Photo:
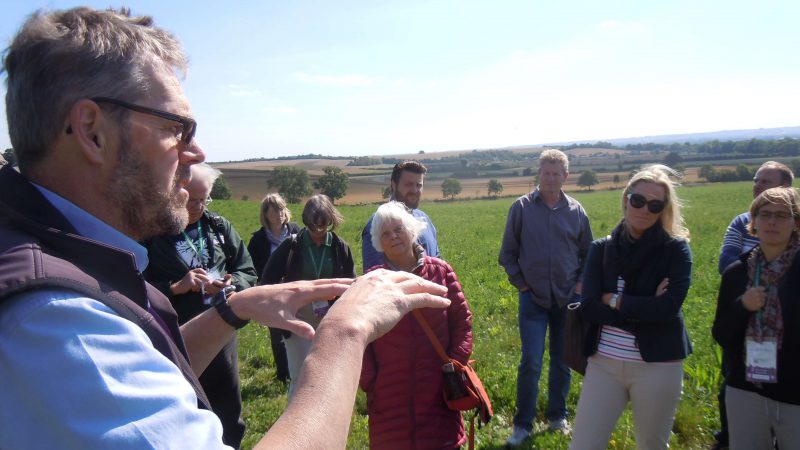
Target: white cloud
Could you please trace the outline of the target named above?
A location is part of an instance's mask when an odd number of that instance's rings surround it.
[[[226,88],[228,95],[236,97],[254,97],[262,95],[262,91],[258,89],[251,88],[247,86],[236,84],[227,84]]]
[[[299,73],[294,76],[299,81],[312,84],[317,84],[327,86],[354,87],[363,87],[373,85],[378,79],[356,74],[340,75],[319,75],[304,73]]]
[[[262,112],[279,115],[294,115],[298,113],[298,109],[293,107],[285,106],[268,106],[263,108],[262,107]]]
[[[621,22],[620,22],[616,20],[607,20],[599,24],[599,28],[602,29],[613,29],[618,28],[621,26]]]

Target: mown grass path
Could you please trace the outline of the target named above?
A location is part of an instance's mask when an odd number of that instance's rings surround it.
[[[428,202],[422,205],[437,227],[443,256],[455,269],[473,313],[474,333],[474,357],[479,372],[493,401],[496,415],[490,424],[477,432],[477,448],[501,448],[510,431],[515,399],[516,368],[520,350],[517,322],[517,296],[496,260],[508,210],[514,198],[502,199],[446,203]],[[711,442],[711,432],[718,426],[716,399],[719,354],[710,333],[719,281],[717,262],[722,237],[730,220],[749,206],[751,195],[750,183],[730,183],[680,188],[679,194],[685,203],[685,218],[691,233],[691,246],[694,261],[692,286],[683,308],[694,352],[685,362],[684,392],[673,429],[671,449],[698,449]],[[286,387],[274,379],[274,372],[267,330],[252,324],[240,331],[240,369],[246,421],[248,428],[243,448],[250,449],[270,425],[276,420],[286,403]],[[586,208],[596,238],[608,234],[621,217],[620,190],[573,194]],[[227,217],[247,242],[258,226],[258,203],[254,201],[219,201],[212,204],[214,210]],[[350,244],[360,274],[361,230],[376,206],[342,206],[340,210],[347,220],[338,234]],[[364,394],[360,392],[353,416],[348,448],[359,449],[368,447],[367,421]],[[614,449],[635,449],[634,433],[630,415],[627,411],[620,420],[608,447]],[[562,449],[568,448],[569,438],[559,434],[538,433],[521,448]],[[574,374],[568,401],[570,421],[579,396],[581,377]],[[543,410],[546,399],[546,373],[540,382],[539,409]],[[302,205],[291,205],[295,217],[299,219]]]

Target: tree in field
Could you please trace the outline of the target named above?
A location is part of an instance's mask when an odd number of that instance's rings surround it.
[[[288,203],[299,203],[303,197],[311,195],[312,191],[311,184],[308,174],[305,170],[289,166],[280,166],[273,170],[271,176],[267,182],[268,187],[276,187],[279,193],[285,198]]]
[[[328,166],[323,168],[324,175],[321,176],[314,184],[314,188],[319,189],[321,193],[325,194],[334,202],[338,199],[344,197],[349,186],[349,177],[341,168],[333,166]]]
[[[212,187],[210,194],[210,198],[217,200],[227,200],[231,198],[232,194],[231,190],[223,176],[219,176],[215,181]]]
[[[382,198],[385,199],[389,199],[391,196],[392,192],[391,191],[391,187],[389,186],[387,186],[382,189]]]
[[[451,200],[463,190],[461,184],[458,179],[452,178],[446,178],[442,183],[442,189],[443,197],[451,196]]]
[[[619,175],[617,173],[616,176],[615,174],[612,180],[615,186],[619,184],[621,180]]]
[[[490,196],[498,194],[502,192],[503,190],[503,185],[496,179],[491,179],[488,183],[488,195]]]
[[[699,177],[704,178],[708,181],[712,181],[711,180],[716,174],[716,169],[710,164],[705,164],[700,168],[698,173]]]
[[[586,170],[581,173],[576,185],[590,189],[594,185],[599,184],[598,178],[595,172],[591,170]]]
[[[672,151],[665,156],[663,161],[665,165],[669,166],[669,167],[673,168],[683,161],[683,159],[678,152]]]

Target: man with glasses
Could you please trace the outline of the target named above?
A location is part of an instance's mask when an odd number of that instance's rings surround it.
[[[213,306],[214,302],[224,302],[226,295],[254,286],[257,276],[250,256],[242,240],[228,220],[206,209],[206,205],[211,202],[210,194],[213,184],[222,173],[204,163],[191,166],[192,178],[186,189],[189,194],[187,205],[189,225],[178,234],[158,236],[146,244],[150,263],[144,273],[146,280],[161,291],[170,301],[178,316],[178,324],[183,324]],[[199,379],[214,412],[223,424],[223,443],[238,449],[244,434],[245,425],[241,417],[242,408],[238,368],[237,341],[235,333],[214,358]]]
[[[539,157],[538,186],[536,190],[517,199],[510,208],[499,254],[499,263],[506,270],[510,283],[519,291],[519,327],[522,354],[518,368],[516,404],[513,433],[507,440],[507,445],[518,446],[531,434],[536,413],[539,379],[541,375],[546,333],[549,326],[549,370],[547,418],[549,431],[569,432],[569,425],[566,419],[566,400],[571,378],[570,370],[563,361],[565,338],[566,306],[580,291],[580,277],[584,260],[592,241],[592,233],[587,215],[579,202],[564,193],[562,188],[568,177],[568,158],[562,151],[545,149]]]
[[[751,220],[750,213],[746,211],[733,219],[728,226],[723,240],[718,263],[718,270],[721,275],[729,265],[738,260],[741,255],[748,252],[759,244],[759,239],[748,232],[747,227]],[[795,176],[789,167],[781,163],[773,161],[767,161],[761,165],[754,175],[752,190],[754,199],[765,190],[776,187],[791,187]],[[715,434],[716,442],[712,450],[720,450],[727,449],[729,441],[725,400],[725,391],[728,362],[723,356],[721,367],[722,379],[718,395],[721,429]]]
[[[426,167],[418,161],[408,160],[396,164],[393,169],[390,182],[391,195],[390,200],[402,202],[409,210],[412,215],[426,224],[425,229],[421,232],[417,242],[424,248],[426,254],[433,257],[440,257],[436,230],[428,215],[418,208],[422,196],[424,185],[424,177],[427,171]],[[370,268],[377,265],[383,265],[384,261],[382,253],[378,252],[372,244],[371,231],[371,226],[374,214],[362,229],[362,271],[365,272]]]
[[[177,316],[166,297],[141,277],[148,265],[147,250],[136,242],[184,230],[188,223],[187,200],[191,166],[206,159],[194,136],[197,128],[177,76],[186,69],[186,60],[175,37],[154,26],[151,17],[131,17],[130,12],[81,8],[35,13],[27,18],[2,58],[7,83],[6,106],[9,133],[20,171],[6,164],[0,171],[0,403],[0,448],[43,448],[118,449],[163,448],[224,449],[220,420],[209,410],[209,403],[197,378],[241,326],[251,320],[315,339],[294,399],[255,448],[345,448],[365,345],[389,331],[410,309],[448,306],[443,287],[402,272],[377,271],[354,281],[347,279],[301,281],[275,286],[258,286],[231,294],[179,327]],[[316,331],[294,315],[302,305],[339,297]]]

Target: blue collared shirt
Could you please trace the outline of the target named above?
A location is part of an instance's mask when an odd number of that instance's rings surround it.
[[[418,209],[411,210],[412,215],[426,224],[425,229],[421,232],[417,242],[424,248],[426,255],[439,258],[440,256],[437,239],[437,231],[427,214]],[[367,270],[376,265],[383,265],[384,261],[383,253],[376,250],[372,243],[371,231],[374,214],[372,215],[362,231],[362,272],[366,273]]]
[[[0,448],[60,448],[105,449],[179,448],[206,449],[223,448],[221,423],[212,412],[199,409],[193,389],[173,363],[156,350],[143,330],[135,324],[120,317],[102,303],[71,291],[50,289],[27,292],[5,300],[0,306],[0,406]],[[81,235],[132,253],[141,272],[147,264],[146,250],[136,242],[55,193],[37,186],[42,193],[67,219]]]

